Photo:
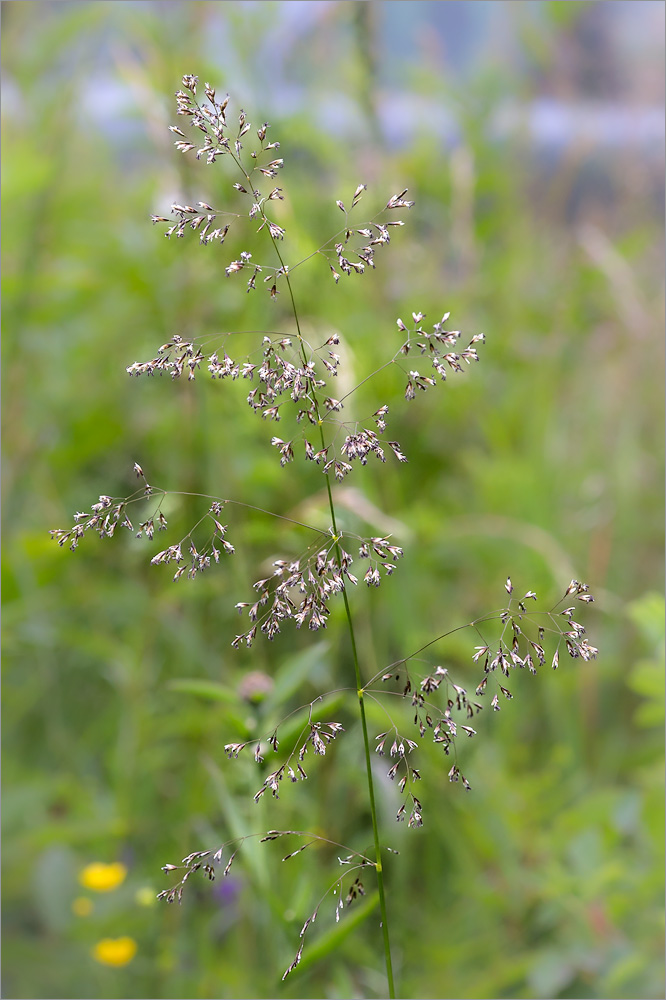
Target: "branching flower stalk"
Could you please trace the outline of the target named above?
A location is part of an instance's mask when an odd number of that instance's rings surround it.
[[[215,209],[206,202],[172,205],[171,217],[152,215],[153,224],[166,224],[166,238],[197,232],[201,246],[223,245],[231,227],[244,217],[259,223],[258,231],[267,233],[278,264],[257,264],[246,250],[224,267],[229,279],[245,274],[248,294],[265,284],[272,299],[287,290],[296,339],[279,331],[261,332],[261,342],[235,361],[222,347],[206,354],[204,337],[189,341],[176,334],[149,361],[135,362],[126,369],[130,376],[165,374],[193,381],[204,364],[213,380],[245,380],[251,384],[246,401],[256,414],[277,423],[291,410],[298,429],[290,439],[272,436],[281,467],[295,460],[295,445],[302,446],[304,459],[322,467],[331,525],[325,529],[233,499],[198,495],[209,506],[188,532],[152,557],[153,565],[175,564],[174,580],[195,577],[234,552],[226,516],[235,505],[273,516],[309,533],[310,540],[298,558],[275,559],[272,574],[254,583],[254,599],[236,603],[237,610],[249,618],[249,628],[234,637],[230,645],[251,647],[259,633],[273,640],[288,620],[313,632],[326,627],[330,601],[341,594],[354,670],[354,690],[362,734],[368,797],[373,835],[374,859],[312,833],[290,830],[269,830],[262,842],[293,836],[305,841],[284,857],[286,861],[322,839],[348,852],[340,861],[346,872],[335,879],[301,929],[301,944],[283,979],[300,963],[306,934],[328,894],[335,895],[335,919],[364,892],[364,871],[375,870],[389,997],[395,997],[383,859],[388,850],[380,839],[371,753],[392,759],[388,775],[405,798],[395,818],[417,828],[423,824],[423,808],[415,790],[422,773],[411,762],[426,736],[453,762],[448,772],[449,781],[471,788],[458,760],[457,739],[477,734],[470,724],[483,706],[477,699],[494,687],[491,708],[500,711],[500,698],[512,699],[506,680],[517,667],[536,673],[548,656],[556,670],[562,648],[573,658],[588,660],[598,655],[575,616],[577,605],[560,608],[566,598],[586,604],[592,600],[586,585],[572,579],[561,601],[547,611],[533,610],[534,591],[515,598],[512,580],[506,579],[507,604],[499,609],[446,632],[364,681],[348,590],[360,581],[350,570],[355,558],[366,565],[363,581],[372,588],[393,572],[404,551],[386,535],[366,537],[339,530],[333,487],[373,456],[384,464],[387,449],[400,464],[408,461],[398,441],[383,441],[389,407],[382,403],[366,420],[345,422],[339,417],[347,399],[381,371],[394,364],[405,372],[407,401],[479,360],[476,346],[485,339],[479,333],[461,350],[460,332],[447,329],[448,313],[428,331],[423,312],[412,312],[412,327],[397,319],[401,343],[391,356],[338,400],[328,388],[339,369],[338,333],[314,347],[304,337],[291,277],[297,266],[324,258],[335,282],[375,267],[375,254],[391,242],[390,227],[405,224],[383,214],[411,208],[405,191],[391,197],[380,212],[358,227],[349,222],[367,187],[356,186],[349,211],[340,199],[335,203],[344,216],[344,227],[305,259],[289,266],[281,249],[286,230],[267,214],[272,203],[284,199],[280,186],[263,194],[258,185],[274,182],[283,166],[278,141],[268,141],[268,123],[255,130],[259,146],[250,152],[251,167],[243,150],[253,128],[241,109],[234,127],[227,121],[228,97],[219,102],[211,85],[204,85],[206,102],[197,101],[198,78],[186,74],[176,95],[177,113],[190,121],[195,142],[178,126],[171,126],[178,149],[210,164],[227,155],[238,173],[232,188],[251,205],[245,213]],[[72,527],[50,532],[59,544],[75,550],[87,532],[110,538],[121,528],[149,540],[169,529],[163,507],[167,496],[186,495],[150,485],[140,464],[134,464],[140,487],[124,499],[103,495],[88,510],[76,513]],[[254,797],[256,802],[267,792],[278,799],[284,779],[305,780],[307,755],[321,756],[344,731],[342,723],[321,717],[327,697],[338,692],[327,692],[284,718],[277,728],[258,739],[227,744],[224,749],[231,760],[251,747],[257,765],[264,763],[265,747],[279,754],[279,730],[291,716],[300,728],[281,763],[267,775]],[[473,697],[450,676],[448,668],[428,660],[435,646],[460,629],[472,629],[478,639],[471,659],[484,670]],[[159,895],[168,902],[181,899],[186,881],[198,870],[212,880],[219,865],[226,876],[245,837],[214,850],[194,851],[178,865],[166,864],[163,871],[183,873],[177,884]],[[371,741],[366,710],[368,698],[386,713],[387,727]],[[386,702],[408,705],[413,714],[410,737],[403,721],[386,708]],[[420,357],[432,370],[430,375],[407,365],[408,355]],[[229,331],[215,337],[227,344],[241,333]],[[148,505],[147,513],[130,517],[137,505]],[[342,882],[355,875],[345,896]],[[555,650],[545,652],[549,639]]]

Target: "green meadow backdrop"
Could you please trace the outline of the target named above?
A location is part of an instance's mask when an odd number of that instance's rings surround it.
[[[224,265],[246,246],[240,235],[221,248],[165,239],[148,218],[177,200],[222,202],[230,186],[225,164],[192,163],[173,148],[174,95],[185,72],[211,82],[257,125],[267,120],[285,158],[283,216],[290,259],[305,257],[340,226],[335,202],[366,182],[365,203],[378,207],[406,186],[416,204],[371,273],[334,283],[324,262],[297,269],[294,281],[306,330],[342,335],[346,378],[359,378],[394,354],[397,318],[421,309],[434,322],[446,311],[465,334],[486,333],[481,362],[467,374],[407,404],[391,371],[376,377],[364,399],[391,402],[392,429],[410,462],[358,470],[339,493],[344,514],[393,535],[406,557],[378,591],[353,593],[367,675],[445,631],[503,604],[505,578],[556,602],[573,576],[588,583],[596,598],[583,619],[600,658],[514,678],[514,701],[479,718],[479,736],[462,747],[471,794],[452,784],[433,746],[422,749],[424,828],[394,824],[398,791],[377,771],[384,840],[398,852],[386,872],[398,987],[404,997],[663,997],[663,108],[663,3],[31,2],[2,4],[3,490],[3,996],[16,998],[371,997],[386,996],[377,912],[363,900],[334,925],[332,903],[324,905],[299,970],[279,982],[297,947],[299,929],[339,870],[335,850],[311,849],[285,865],[270,846],[249,842],[224,881],[191,880],[181,907],[154,901],[169,883],[160,866],[243,833],[278,827],[312,830],[363,850],[371,839],[357,764],[354,703],[341,695],[335,710],[348,731],[310,779],[274,800],[251,801],[261,782],[253,761],[227,761],[223,744],[269,728],[318,692],[349,684],[350,657],[335,606],[328,630],[314,636],[292,630],[239,653],[229,647],[239,621],[234,609],[269,562],[300,543],[293,532],[252,511],[233,515],[234,558],[190,583],[149,564],[156,545],[124,535],[105,542],[90,536],[71,554],[47,535],[105,493],[122,497],[135,489],[134,462],[160,487],[231,497],[307,521],[322,509],[322,477],[279,467],[268,426],[251,414],[242,383],[127,378],[126,365],[148,358],[176,332],[188,338],[239,329],[290,329],[287,307],[224,277]],[[435,648],[436,661],[472,684],[474,635],[461,634]],[[203,513],[200,501],[172,499],[168,516],[185,530]]]

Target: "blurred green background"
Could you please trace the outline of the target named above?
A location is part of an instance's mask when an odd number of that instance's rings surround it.
[[[377,912],[345,915],[333,940],[333,903],[323,908],[299,970],[279,983],[297,947],[299,928],[340,870],[334,849],[310,850],[282,866],[283,848],[249,842],[225,881],[191,880],[182,907],[156,904],[153,896],[169,884],[159,866],[237,835],[274,828],[311,829],[363,851],[372,841],[359,763],[354,699],[340,694],[330,711],[348,730],[308,781],[254,806],[260,771],[252,761],[227,761],[223,744],[262,732],[321,691],[349,684],[352,663],[336,605],[326,634],[294,632],[236,654],[228,645],[239,624],[233,608],[274,557],[297,552],[304,540],[262,515],[233,513],[230,534],[238,553],[201,579],[175,584],[149,561],[157,546],[124,536],[102,543],[90,536],[73,555],[47,537],[104,493],[123,496],[135,489],[134,460],[158,486],[228,496],[282,513],[322,520],[321,475],[296,465],[280,470],[267,426],[250,414],[240,383],[127,379],[125,366],[148,357],[174,333],[195,337],[230,329],[292,329],[286,302],[246,294],[221,269],[251,240],[247,230],[220,248],[164,239],[148,218],[177,200],[223,202],[231,188],[224,160],[212,169],[175,153],[168,127],[183,72],[209,80],[282,143],[287,259],[303,257],[339,227],[336,202],[367,182],[364,204],[375,210],[406,186],[417,204],[371,273],[334,284],[323,262],[299,269],[293,279],[305,328],[343,336],[345,378],[360,380],[399,347],[395,319],[421,309],[434,321],[446,310],[464,333],[486,332],[481,364],[408,405],[393,372],[367,384],[362,406],[391,402],[391,429],[411,463],[356,470],[339,495],[345,525],[367,534],[393,530],[406,558],[379,591],[353,594],[367,675],[440,633],[502,604],[504,577],[555,602],[573,576],[588,582],[597,599],[584,618],[600,659],[514,679],[514,702],[482,718],[460,761],[474,792],[450,784],[434,747],[422,749],[424,829],[409,831],[393,822],[398,792],[377,769],[384,841],[399,851],[387,871],[396,975],[404,997],[663,997],[663,73],[663,3],[75,2],[2,4],[4,408],[3,996],[19,998],[374,997],[386,995]],[[466,633],[432,651],[462,684],[476,682]],[[92,862],[123,863],[128,877],[108,893],[82,886],[80,874]],[[91,952],[106,937],[136,942],[113,966]],[[204,510],[197,500],[171,501],[170,518],[186,530]],[[250,670],[275,684],[262,699],[247,690]],[[386,724],[371,711],[373,732]]]

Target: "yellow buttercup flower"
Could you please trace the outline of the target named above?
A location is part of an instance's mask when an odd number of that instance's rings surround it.
[[[115,939],[107,938],[101,940],[93,947],[92,954],[95,960],[102,964],[115,967],[121,967],[127,965],[133,958],[137,951],[137,944],[135,940],[127,936]]]
[[[81,917],[86,917],[92,912],[93,904],[91,900],[86,897],[77,897],[72,901],[71,908],[75,915]]]
[[[126,879],[127,869],[121,862],[106,864],[99,862],[88,864],[79,874],[79,882],[86,888],[98,892],[107,892],[116,889]]]

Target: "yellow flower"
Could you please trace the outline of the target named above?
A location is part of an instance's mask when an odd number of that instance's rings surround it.
[[[86,917],[92,912],[93,904],[91,900],[86,897],[77,897],[72,902],[71,907],[74,914],[80,917]]]
[[[99,892],[112,891],[122,884],[127,874],[127,868],[120,862],[106,864],[99,862],[88,864],[79,874],[79,881],[85,888]]]
[[[102,964],[115,967],[121,967],[129,963],[135,955],[137,950],[137,944],[135,940],[129,937],[121,937],[116,939],[106,938],[99,941],[92,950],[92,954],[95,960]]]

